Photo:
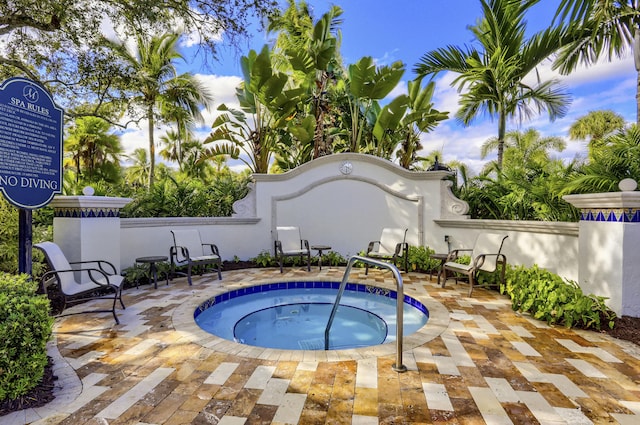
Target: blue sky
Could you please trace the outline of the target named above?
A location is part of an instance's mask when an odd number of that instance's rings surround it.
[[[392,96],[406,91],[406,82],[414,78],[413,67],[426,52],[449,45],[461,46],[472,43],[473,37],[467,26],[474,24],[481,15],[480,0],[351,0],[338,3],[321,0],[310,0],[316,19],[328,10],[332,3],[343,7],[343,15],[341,52],[345,65],[353,63],[363,56],[372,56],[380,66],[399,60],[405,63],[406,71],[402,81]],[[568,129],[575,120],[593,110],[610,109],[621,115],[629,122],[635,122],[636,74],[632,57],[599,64],[589,68],[582,68],[569,76],[562,76],[552,71],[549,62],[538,69],[542,78],[559,78],[573,99],[566,118],[550,122],[546,114],[524,123],[510,122],[507,130],[535,128],[544,136],[560,136],[567,140],[568,148],[557,156],[568,159],[586,152],[585,141],[568,141]],[[461,160],[478,172],[489,159],[480,159],[480,145],[497,134],[497,123],[486,117],[481,117],[467,127],[462,126],[453,118],[443,122],[433,131],[422,136],[425,153],[435,150],[443,150],[444,161]],[[240,81],[239,53],[223,48],[220,62],[202,66],[198,58],[193,56],[193,49],[184,48],[183,54],[189,60],[182,66],[204,80],[216,99],[213,111],[220,103],[235,104],[235,87]],[[443,72],[436,79],[435,109],[450,112],[449,116],[453,117],[457,109],[458,93],[450,84],[456,75]],[[550,23],[559,0],[541,0],[527,16],[529,33],[539,31]],[[139,129],[131,129],[122,139],[127,151],[146,146],[145,123]],[[250,48],[258,49],[269,40],[254,26],[254,35],[240,54],[246,54]],[[205,113],[207,125],[199,130],[198,137],[205,138],[216,112],[210,111]]]

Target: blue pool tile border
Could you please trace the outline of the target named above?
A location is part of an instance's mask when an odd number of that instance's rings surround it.
[[[208,308],[218,303],[246,295],[285,289],[339,289],[341,282],[329,281],[294,281],[292,282],[286,282],[270,283],[247,287],[234,290],[217,295],[209,299],[198,306],[194,312],[194,318],[197,318],[199,314]],[[393,299],[397,299],[397,292],[392,290],[359,283],[346,283],[345,290],[357,292],[372,292],[373,289],[378,296],[385,296]],[[404,294],[404,303],[412,306],[428,316],[429,312],[425,305],[416,299],[408,295]]]

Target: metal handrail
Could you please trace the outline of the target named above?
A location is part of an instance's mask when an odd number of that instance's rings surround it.
[[[351,256],[347,263],[346,269],[335,300],[325,331],[325,350],[329,350],[329,335],[339,304],[347,283],[353,264],[358,261],[383,268],[389,269],[393,274],[397,282],[396,321],[396,363],[391,366],[396,372],[404,372],[408,369],[402,364],[403,342],[403,306],[404,302],[403,283],[402,278],[399,271],[395,265],[385,262],[365,257],[357,256]]]

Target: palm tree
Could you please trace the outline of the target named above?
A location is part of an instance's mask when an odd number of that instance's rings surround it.
[[[414,69],[419,76],[436,75],[444,70],[459,74],[453,83],[461,93],[461,107],[455,116],[467,126],[479,115],[486,113],[498,119],[498,165],[502,166],[505,134],[508,118],[528,119],[535,113],[547,110],[551,121],[565,115],[569,98],[557,84],[556,80],[541,81],[537,80],[532,84],[525,82],[525,78],[535,72],[536,67],[561,47],[565,38],[565,30],[561,28],[551,28],[535,34],[530,39],[525,39],[526,29],[525,13],[540,0],[480,0],[484,17],[474,26],[470,27],[481,49],[470,46],[463,48],[449,46],[426,53]]]
[[[75,124],[69,129],[68,136],[64,142],[65,151],[71,155],[69,163],[76,169],[76,184],[82,176],[90,181],[101,178],[114,182],[120,177],[119,170],[119,162],[122,151],[119,136],[109,133],[111,127],[109,123],[98,117],[87,116],[76,119]]]
[[[136,148],[132,154],[126,157],[134,163],[125,170],[125,182],[134,186],[148,186],[148,179],[150,175],[149,171],[150,167],[150,163],[148,159],[148,154],[146,150],[142,148]]]
[[[162,35],[148,38],[141,34],[136,35],[136,45],[134,50],[128,49],[124,43],[106,41],[130,69],[132,82],[130,89],[134,94],[129,103],[141,108],[143,116],[148,120],[149,146],[149,157],[150,163],[148,184],[150,188],[154,184],[155,162],[155,150],[154,131],[157,121],[167,121],[166,110],[183,109],[190,116],[201,119],[199,107],[203,105],[208,107],[211,97],[193,75],[186,73],[178,75],[173,61],[183,58],[177,50],[177,45],[180,35],[176,33],[167,33]]]
[[[549,150],[555,150],[561,152],[566,148],[566,142],[560,137],[541,137],[537,130],[530,128],[524,132],[518,131],[513,131],[506,134],[504,142],[505,154],[505,158],[504,169],[508,166],[512,168],[530,168],[544,163],[550,161]],[[488,154],[498,148],[499,142],[497,138],[491,138],[484,143],[481,148],[481,159],[486,158]]]
[[[576,69],[579,63],[590,65],[596,63],[601,56],[606,55],[610,61],[614,56],[621,57],[631,51],[633,55],[637,77],[637,124],[640,125],[640,0],[562,0],[558,8],[557,15],[562,21],[567,21],[573,35],[572,40],[562,49],[553,66],[559,69],[561,73],[567,74]]]
[[[594,148],[592,154],[593,160],[576,172],[563,190],[563,194],[572,193],[592,193],[617,191],[620,180],[627,178],[631,178],[637,181],[640,180],[640,127],[633,124],[630,128],[621,130],[611,135],[606,136],[598,147]]]
[[[609,110],[601,110],[599,111],[591,111],[586,115],[579,118],[572,124],[569,130],[569,137],[573,140],[581,140],[588,139],[589,156],[592,160],[592,153],[593,149],[600,145],[604,137],[614,131],[624,129],[625,121],[621,115]]]

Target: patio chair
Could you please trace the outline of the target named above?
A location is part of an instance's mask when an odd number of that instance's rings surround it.
[[[198,270],[201,276],[206,270],[207,266],[211,266],[217,273],[220,281],[222,264],[218,248],[214,243],[202,243],[200,232],[196,229],[181,229],[179,230],[171,230],[173,237],[174,244],[170,248],[171,276],[178,274],[187,276],[188,284],[192,286],[192,273],[194,269]],[[186,272],[175,271],[177,267],[186,267]]]
[[[443,278],[442,285],[443,289],[446,283],[448,271],[465,275],[469,278],[469,297],[472,296],[474,285],[477,280],[477,272],[482,271],[490,273],[499,273],[500,282],[504,283],[505,272],[507,261],[505,255],[501,253],[504,241],[508,237],[507,235],[492,233],[481,233],[477,238],[472,249],[456,249],[451,251],[442,269]],[[470,253],[471,261],[468,265],[458,263],[454,261],[462,254],[466,252]]]
[[[121,298],[122,290],[123,276],[118,274],[113,264],[104,260],[69,262],[59,246],[52,242],[44,242],[33,245],[37,249],[41,250],[44,254],[50,270],[43,274],[41,282],[44,291],[47,292],[47,286],[56,283],[63,298],[62,313],[67,305],[76,304],[95,299],[105,299],[114,300],[111,309],[89,309],[77,312],[60,314],[59,317],[76,314],[91,313],[98,313],[112,312],[116,325],[120,323],[115,311],[116,301],[119,300],[123,310],[125,306]]]
[[[293,256],[299,256],[302,263],[304,261],[304,257],[306,256],[307,270],[310,271],[311,254],[308,240],[302,240],[301,233],[299,227],[291,226],[280,226],[276,228],[276,239],[274,245],[275,256],[280,268],[281,274],[283,270],[284,257]]]
[[[397,267],[397,262],[402,259],[404,263],[404,271],[408,272],[408,244],[406,241],[406,236],[408,229],[396,228],[384,228],[379,240],[369,242],[365,256],[375,259],[384,260],[391,260]],[[365,264],[365,275],[368,274],[369,265]]]

